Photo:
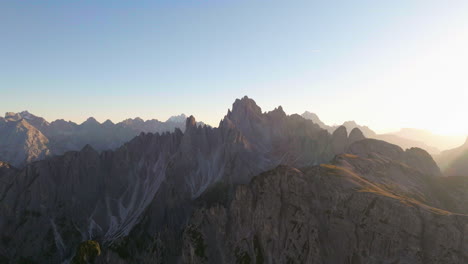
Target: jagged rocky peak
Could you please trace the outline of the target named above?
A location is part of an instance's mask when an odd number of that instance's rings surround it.
[[[337,154],[342,153],[343,153],[347,146],[348,136],[346,127],[342,126],[340,126],[333,132],[332,137],[332,143],[333,153]]]
[[[36,116],[25,110],[26,111],[18,112],[20,113],[7,112],[5,115],[6,120],[9,121],[17,121],[21,119],[25,119],[27,120],[33,125],[37,127],[46,126],[48,125],[48,123],[44,118]]]
[[[109,119],[107,119],[103,124],[103,125],[110,126],[114,125],[114,123]]]
[[[347,138],[348,134],[347,135],[347,130],[345,126],[341,126],[339,127],[333,132],[332,136],[335,138]]]
[[[5,115],[5,119],[8,121],[17,121],[21,119],[22,118],[20,114],[18,113],[10,112],[6,112]]]
[[[283,106],[279,106],[273,110],[269,112],[268,111],[268,115],[273,117],[274,118],[283,118],[287,116],[282,107]]]
[[[144,123],[145,122],[142,118],[138,117],[137,117],[132,120],[139,123]]]
[[[231,114],[235,116],[249,115],[250,114],[259,115],[263,114],[261,109],[256,103],[254,100],[246,96],[245,96],[241,99],[236,99],[234,103],[233,102],[232,110]]]
[[[325,128],[327,127],[323,121],[321,121],[317,114],[307,111],[305,111],[301,116],[306,119],[310,120],[314,123],[319,125],[320,127]]]
[[[187,117],[183,112],[182,114],[176,116],[172,116],[166,120],[168,121],[166,122],[182,123],[186,121]]]
[[[197,126],[197,124],[194,116],[192,115],[186,119],[186,130],[189,130],[191,128],[196,128]]]
[[[95,125],[99,125],[100,123],[93,117],[89,117],[86,121],[81,124],[84,125],[92,125],[90,124]]]
[[[349,135],[348,142],[348,144],[351,144],[355,142],[366,138],[360,129],[356,127],[357,128],[353,128]]]
[[[36,118],[38,117],[32,114],[26,110],[19,113],[19,114],[22,118],[29,119]]]
[[[304,118],[309,119],[313,121],[316,120],[320,120],[320,119],[317,114],[307,111],[305,111],[302,115]]]

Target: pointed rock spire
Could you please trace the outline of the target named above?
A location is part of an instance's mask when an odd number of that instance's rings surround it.
[[[238,99],[233,103],[232,112],[233,115],[254,114],[254,115],[261,114],[262,114],[262,112],[261,108],[257,105],[255,101],[246,96],[245,95],[242,99]]]
[[[186,119],[186,131],[190,130],[188,129],[196,128],[197,124],[196,126],[196,121],[193,115],[192,115]]]
[[[357,128],[353,128],[349,135],[348,142],[348,144],[351,144],[355,142],[366,138],[360,129],[356,127]]]

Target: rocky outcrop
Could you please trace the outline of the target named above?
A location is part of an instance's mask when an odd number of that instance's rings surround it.
[[[359,151],[360,156],[353,154],[342,154],[329,164],[300,169],[287,166],[281,166],[257,176],[247,185],[239,185],[229,203],[219,203],[198,208],[184,231],[182,263],[465,263],[468,258],[465,231],[468,226],[467,208],[452,208],[449,204],[464,203],[462,197],[448,196],[451,183],[442,180],[448,179],[423,173],[410,162],[403,164],[399,159],[406,155],[420,155],[421,159],[428,158],[427,153],[405,153],[399,147],[386,145],[374,140],[365,140],[351,148]],[[434,197],[434,189],[439,190],[440,197]],[[434,162],[429,158],[423,162],[429,164]]]
[[[349,145],[355,142],[362,140],[366,138],[362,132],[359,128],[353,128],[350,133],[349,135],[348,142]]]
[[[328,133],[333,133],[333,131],[337,128],[326,125],[323,121],[321,121],[317,114],[307,111],[305,111],[301,116],[306,119],[310,120],[315,124],[328,131],[330,132]]]
[[[0,247],[0,255],[16,261],[23,257],[30,257],[39,263],[58,263],[73,256],[73,251],[81,241],[96,238],[105,245],[118,238],[129,234],[151,202],[166,176],[166,171],[180,143],[183,133],[179,130],[171,134],[167,133],[162,135],[143,134],[114,152],[107,151],[100,154],[88,145],[78,152],[69,152],[64,155],[33,163],[17,173],[1,174],[0,199],[2,206],[0,206],[0,230],[5,242]]]
[[[37,129],[31,125],[24,119],[22,119],[15,121],[11,120],[0,126],[0,160],[6,161],[15,165],[22,165],[35,160],[44,158],[50,154],[50,150],[48,148],[49,140]]]
[[[347,147],[348,135],[346,127],[342,126],[340,126],[334,131],[332,135],[333,141],[333,147],[334,153],[338,154],[339,153],[343,153],[346,147]]]

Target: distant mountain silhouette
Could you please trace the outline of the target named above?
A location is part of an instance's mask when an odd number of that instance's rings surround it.
[[[32,114],[27,111],[17,113],[9,112],[5,114],[5,118],[0,118],[0,160],[5,161],[20,167],[30,162],[42,159],[48,156],[62,154],[68,151],[75,150],[79,150],[88,144],[99,151],[113,149],[117,148],[142,132],[163,133],[161,132],[173,131],[177,128],[185,130],[185,120],[184,115],[169,118],[168,122],[162,122],[155,119],[145,121],[140,118],[128,119],[116,124],[108,120],[101,124],[95,118],[91,117],[81,124],[77,124],[73,122],[60,119],[49,123],[43,118]]]
[[[427,142],[420,141],[417,136],[410,137],[409,134],[411,133],[403,133],[408,136],[406,137],[401,136],[397,133],[387,134],[378,134],[368,127],[357,124],[355,121],[347,121],[340,125],[329,126],[320,120],[320,118],[315,114],[307,111],[302,114],[302,118],[303,117],[310,120],[324,129],[332,133],[341,126],[346,127],[347,131],[352,131],[354,128],[358,128],[362,132],[365,137],[369,138],[373,138],[386,141],[390,143],[394,144],[406,149],[414,147],[421,148],[427,151],[432,154],[437,154],[441,151],[435,147],[431,145],[432,141],[431,142],[430,137],[426,137]],[[412,129],[402,130],[403,131],[409,131]],[[414,131],[419,131],[415,129]]]
[[[404,138],[416,141],[420,141],[439,149],[440,150],[445,150],[452,149],[458,146],[464,142],[466,136],[448,136],[438,135],[426,130],[421,129],[409,128],[402,128],[399,132],[388,133],[397,136]]]
[[[441,155],[435,155],[435,159],[445,175],[450,176],[468,176],[468,138],[467,136],[465,143],[459,147],[444,151],[439,154]]]

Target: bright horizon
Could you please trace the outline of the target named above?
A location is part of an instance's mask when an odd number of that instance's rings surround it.
[[[64,119],[80,123],[91,116],[102,122],[108,119],[117,122],[129,118],[157,119],[163,121],[173,115],[184,113],[216,127],[236,98],[246,95],[254,99],[264,112],[281,105],[287,114],[315,112],[325,124],[331,125],[353,120],[380,133],[398,131],[402,126],[429,130],[436,134],[451,135],[468,134],[467,110],[468,92],[467,70],[468,66],[468,1],[451,1],[449,5],[440,1],[394,1],[390,3],[330,1],[239,1],[233,2],[208,0],[204,1],[143,1],[138,4],[118,1],[81,1],[76,3],[56,1],[5,1],[0,4],[0,31],[5,38],[0,44],[0,93],[2,97],[0,112],[19,112],[25,110],[49,120]]]

